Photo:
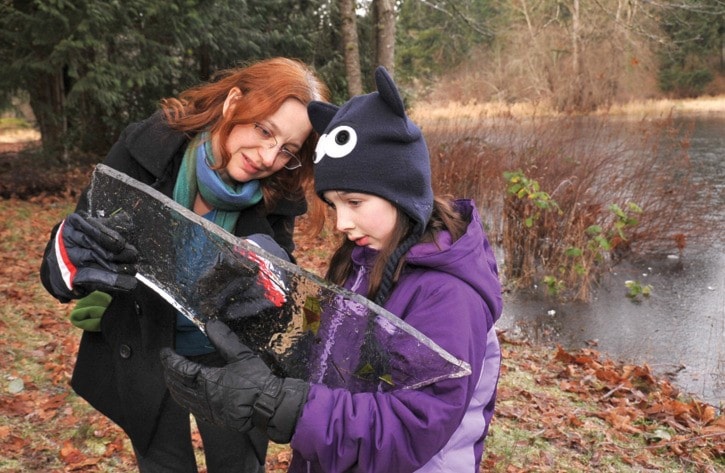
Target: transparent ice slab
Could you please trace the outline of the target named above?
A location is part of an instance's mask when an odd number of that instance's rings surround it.
[[[303,268],[276,257],[243,239],[234,236],[151,188],[101,163],[94,171],[89,194],[90,211],[96,217],[108,217],[124,211],[133,223],[123,231],[140,252],[136,277],[202,329],[207,319],[218,318],[224,320],[245,344],[257,352],[277,374],[348,389],[354,392],[418,388],[443,379],[470,375],[469,364],[455,358],[423,334],[391,313],[361,296],[330,283]]]

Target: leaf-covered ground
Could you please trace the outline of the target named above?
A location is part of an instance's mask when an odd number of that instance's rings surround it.
[[[504,360],[496,410],[481,471],[514,473],[535,472],[725,472],[725,419],[714,407],[680,395],[667,380],[655,377],[647,366],[630,366],[615,362],[590,349],[569,353],[557,347],[533,346],[502,334]],[[0,199],[0,294],[4,302],[0,308],[0,365],[2,369],[0,391],[0,472],[136,472],[130,445],[122,431],[79,399],[68,386],[80,333],[68,321],[69,305],[59,304],[42,290],[37,273],[50,227],[73,208],[74,194],[60,190],[51,195]],[[329,241],[306,237],[299,239],[298,256],[302,265],[321,273]],[[267,460],[267,472],[283,472],[291,455],[286,446],[272,445]],[[203,459],[199,438],[194,436],[201,463]]]

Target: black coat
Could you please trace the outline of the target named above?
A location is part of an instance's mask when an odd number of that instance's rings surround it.
[[[115,294],[102,319],[100,332],[83,332],[71,385],[76,393],[124,429],[136,449],[144,455],[155,431],[161,404],[168,392],[164,383],[159,351],[163,347],[174,346],[176,311],[156,294],[140,283],[132,294]],[[144,121],[128,126],[107,156],[104,163],[140,181],[150,185],[167,196],[172,195],[180,165],[189,140],[185,134],[169,129],[158,113]],[[262,203],[243,210],[238,220],[234,235],[244,236],[256,233],[270,234],[290,255],[294,247],[292,237],[295,217],[306,210],[304,198],[294,201],[284,200],[279,202],[273,212],[266,212]],[[87,209],[87,201],[85,193],[77,205],[78,210]],[[41,268],[41,278],[48,274],[44,264]],[[50,242],[45,252],[53,250]]]

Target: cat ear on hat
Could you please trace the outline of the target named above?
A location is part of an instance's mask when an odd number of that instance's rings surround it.
[[[339,109],[339,107],[329,103],[317,101],[313,101],[308,104],[307,109],[309,118],[315,131],[322,135],[334,117]]]
[[[396,85],[385,68],[383,66],[379,66],[375,72],[375,78],[378,91],[380,96],[388,105],[395,114],[403,118],[406,118],[405,110],[403,102]]]

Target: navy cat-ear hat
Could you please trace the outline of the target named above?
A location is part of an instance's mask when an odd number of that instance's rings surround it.
[[[308,114],[314,129],[321,135],[315,152],[314,165],[315,192],[321,197],[326,190],[337,190],[370,193],[386,199],[410,216],[417,223],[415,232],[421,234],[431,215],[433,203],[429,152],[421,131],[406,115],[402,99],[394,82],[384,67],[378,67],[375,73],[377,92],[353,97],[340,107],[322,102],[311,102],[308,106]]]

